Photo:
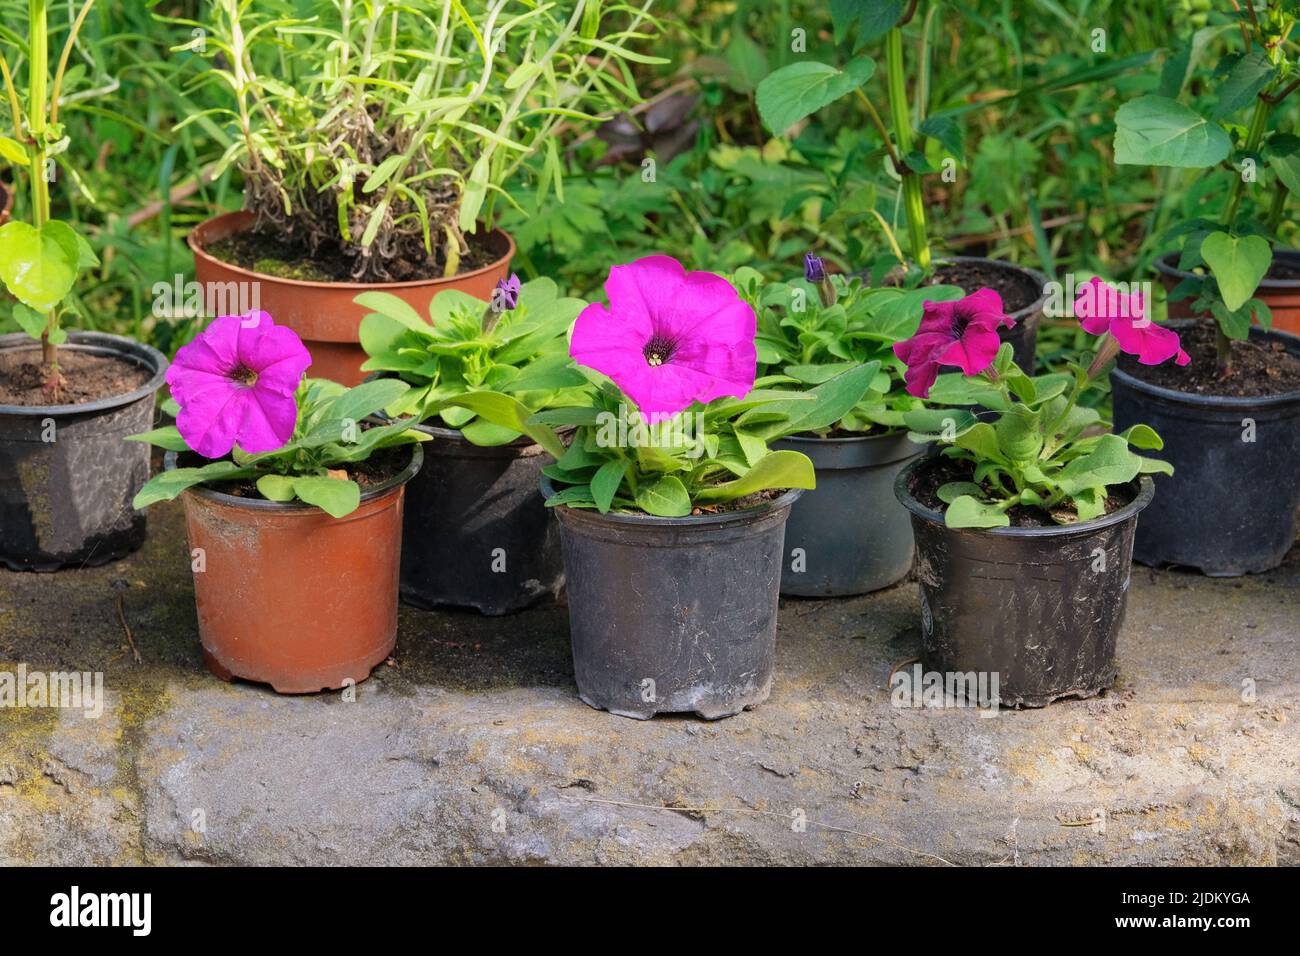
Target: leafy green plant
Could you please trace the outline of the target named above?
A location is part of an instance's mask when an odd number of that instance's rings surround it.
[[[1201,272],[1171,292],[1171,299],[1194,297],[1193,310],[1214,316],[1218,327],[1217,357],[1221,375],[1231,374],[1231,341],[1248,338],[1252,320],[1267,328],[1271,323],[1271,311],[1254,293],[1271,268],[1276,232],[1282,223],[1289,194],[1300,189],[1300,137],[1269,128],[1284,100],[1300,85],[1293,45],[1287,43],[1300,11],[1292,2],[1232,3],[1244,49],[1221,60],[1208,84],[1216,94],[1212,107],[1186,105],[1179,98],[1189,86],[1199,56],[1216,33],[1234,37],[1233,30],[1208,26],[1197,32],[1186,49],[1166,63],[1159,92],[1125,102],[1116,113],[1115,162],[1200,170],[1227,165],[1234,173],[1222,213],[1216,220],[1200,216],[1190,217],[1165,234],[1164,241],[1183,240],[1179,268]],[[1260,167],[1272,175],[1271,197],[1266,202],[1246,195]],[[1245,126],[1235,120],[1249,110]]]
[[[680,517],[717,508],[766,490],[815,487],[813,464],[800,452],[771,450],[768,445],[777,438],[825,429],[851,412],[880,368],[871,363],[850,369],[805,392],[769,388],[761,378],[744,398],[723,397],[652,423],[629,408],[628,399],[614,383],[590,370],[583,370],[596,386],[592,400],[583,406],[539,412],[530,419],[536,425],[576,429],[565,454],[542,471],[557,487],[546,505],[644,513],[661,517]]]
[[[732,280],[758,315],[757,353],[759,370],[767,387],[803,390],[815,387],[844,372],[869,363],[878,369],[864,395],[843,417],[814,432],[824,437],[833,432],[868,433],[898,429],[904,425],[904,412],[925,408],[924,401],[905,392],[905,364],[893,353],[892,346],[915,333],[922,300],[945,301],[962,297],[962,290],[954,286],[933,286],[918,290],[866,287],[860,278],[825,273],[820,260],[813,260],[810,270],[818,280],[809,282],[809,276],[786,283],[765,283],[754,269],[738,269]]]
[[[357,296],[357,303],[373,311],[361,321],[360,342],[370,357],[362,368],[397,377],[413,387],[386,408],[391,415],[413,415],[418,422],[433,420],[461,432],[469,442],[480,445],[504,445],[527,433],[555,455],[565,451],[549,430],[529,425],[528,418],[538,410],[584,403],[587,381],[570,363],[567,349],[569,328],[586,303],[579,299],[559,296],[557,285],[546,277],[521,285],[516,303],[503,303],[500,295],[488,304],[454,289],[438,293],[430,301],[427,321],[405,302],[390,293],[370,292]]]
[[[234,136],[222,162],[242,165],[246,205],[272,235],[297,241],[309,251],[332,250],[348,263],[354,279],[420,278],[434,269],[453,276],[470,250],[465,235],[495,224],[498,203],[514,201],[503,187],[529,155],[541,149],[546,158],[543,190],[562,189],[558,134],[639,98],[628,64],[661,62],[628,46],[648,38],[650,0],[635,8],[586,0],[541,4],[512,0],[411,0],[405,3],[343,0],[317,4],[318,16],[297,17],[298,5],[278,0],[216,0],[211,22],[173,21],[206,32],[200,41],[215,62],[197,81],[227,86],[233,106],[195,115],[228,124]]]
[[[199,467],[178,467],[158,474],[139,491],[132,505],[139,510],[158,501],[172,500],[194,485],[244,481],[254,482],[258,492],[269,501],[313,504],[336,518],[348,515],[360,505],[361,486],[347,474],[347,468],[365,461],[381,450],[428,439],[412,429],[408,420],[366,427],[365,419],[399,399],[410,387],[394,379],[372,381],[349,389],[325,379],[304,379],[296,393],[298,416],[292,438],[278,449],[250,455],[235,447],[229,456]],[[194,454],[174,424],[129,438],[175,452]],[[175,415],[177,407],[170,399],[166,409]]]
[[[31,222],[13,220],[0,227],[0,279],[16,300],[11,316],[25,332],[41,342],[45,393],[56,404],[65,381],[59,367],[57,348],[68,336],[61,323],[66,301],[82,269],[99,264],[88,242],[67,222],[51,217],[50,182],[54,178],[55,158],[69,145],[59,118],[61,94],[69,58],[81,26],[94,1],[85,2],[72,24],[52,80],[49,74],[49,30],[47,0],[29,0],[26,42],[7,30],[1,36],[27,58],[26,98],[20,96],[7,57],[0,52],[0,63],[14,135],[0,136],[0,155],[14,167],[25,170],[28,179]]]

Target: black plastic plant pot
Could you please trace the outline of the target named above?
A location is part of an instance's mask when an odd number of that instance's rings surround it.
[[[907,510],[900,506],[893,492],[894,480],[903,467],[926,451],[901,433],[835,438],[793,437],[774,443],[772,448],[798,451],[808,456],[816,469],[817,489],[806,492],[792,507],[786,530],[781,589],[783,595],[806,597],[836,597],[862,594],[888,587],[903,578],[911,568],[914,549],[912,529]]]
[[[1041,707],[1063,697],[1090,697],[1114,684],[1116,644],[1125,613],[1134,537],[1139,514],[1152,500],[1155,485],[1148,476],[1140,479],[1128,504],[1103,517],[1069,526],[977,529],[948,529],[941,514],[920,503],[911,493],[918,473],[931,462],[924,458],[903,469],[895,483],[896,495],[910,513],[916,540],[916,569],[920,590],[923,665],[926,671],[942,675],[946,686],[952,676],[965,675],[965,686],[989,686],[1002,707]]]
[[[1137,536],[1134,558],[1145,565],[1193,567],[1210,576],[1233,576],[1277,568],[1297,538],[1297,509],[1300,505],[1300,390],[1267,397],[1225,397],[1196,395],[1151,385],[1117,368],[1111,374],[1115,429],[1120,430],[1138,422],[1152,426],[1165,442],[1159,456],[1174,465],[1174,475],[1161,477],[1161,495],[1143,517]],[[1253,328],[1251,338],[1282,343],[1291,354],[1300,355],[1300,337]]]
[[[1016,323],[1010,328],[1001,328],[999,332],[1001,340],[1012,344],[1014,352],[1014,361],[1027,374],[1034,375],[1037,328],[1043,316],[1047,298],[1047,277],[1041,272],[1006,261],[970,256],[945,256],[936,262],[939,267],[946,263],[961,264],[980,267],[1001,273],[1006,277],[1007,282],[1023,290],[1023,294],[1033,297],[1029,304],[1007,315]],[[976,290],[965,289],[968,294]]]
[[[416,427],[434,437],[424,445],[424,466],[407,485],[399,588],[403,601],[421,608],[468,608],[487,615],[502,615],[522,610],[558,593],[564,583],[564,570],[555,518],[536,493],[542,468],[555,460],[539,446],[525,439],[504,446],[476,446],[455,430],[422,425]]]
[[[801,492],[793,490],[762,506],[712,515],[668,519],[557,506],[565,566],[575,678],[580,696],[590,707],[644,720],[661,713],[694,713],[708,720],[730,716],[766,701],[772,687],[784,532],[789,510]],[[552,494],[550,482],[542,480],[543,494]]]
[[[148,431],[154,424],[156,392],[162,386],[168,362],[155,348],[118,336],[95,332],[72,332],[60,350],[116,357],[139,366],[151,376],[146,383],[128,393],[81,404],[49,406],[0,406],[0,562],[15,570],[53,571],[63,567],[95,566],[117,559],[139,548],[145,537],[145,516],[130,505],[150,474],[150,446],[123,440],[129,435]],[[0,336],[0,352],[32,351],[39,360],[39,344],[23,333]]]

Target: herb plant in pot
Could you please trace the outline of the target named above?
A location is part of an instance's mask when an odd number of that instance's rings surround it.
[[[1030,378],[1013,365],[1010,347],[1004,343],[990,363],[986,357],[962,366],[969,377],[944,383],[946,398],[984,411],[955,408],[905,412],[915,442],[934,441],[944,448],[939,456],[916,460],[898,476],[895,493],[911,514],[916,537],[924,667],[943,673],[975,673],[989,682],[1002,705],[1038,707],[1065,696],[1090,696],[1112,685],[1116,674],[1115,648],[1125,609],[1135,528],[1155,493],[1150,474],[1171,472],[1168,463],[1138,455],[1131,448],[1160,449],[1160,437],[1146,425],[1133,425],[1120,434],[1107,432],[1098,412],[1078,401],[1120,349],[1134,351],[1146,362],[1187,361],[1174,333],[1150,324],[1133,329],[1134,318],[1098,294],[1101,283],[1086,285],[1075,310],[1089,333],[1104,334],[1090,367]],[[895,348],[918,381],[935,380],[940,360],[924,332]]]
[[[552,430],[527,423],[532,413],[560,406],[585,404],[588,382],[568,361],[568,331],[586,302],[559,296],[555,283],[543,277],[521,286],[515,276],[503,282],[487,304],[457,290],[438,293],[429,304],[427,319],[396,296],[378,292],[363,293],[358,304],[373,310],[361,323],[360,338],[369,358],[362,369],[401,379],[413,387],[387,409],[393,415],[412,415],[418,430],[437,439],[427,447],[424,467],[407,489],[401,577],[402,600],[421,607],[469,607],[491,616],[520,610],[558,592],[565,581],[557,526],[536,491],[543,467],[566,453]]]
[[[0,226],[0,280],[14,299],[11,315],[23,332],[0,336],[0,561],[11,568],[48,571],[67,566],[98,565],[138,549],[145,536],[145,519],[131,508],[131,499],[149,477],[149,451],[123,443],[124,438],[153,424],[155,401],[167,364],[158,350],[122,337],[96,332],[67,332],[63,322],[76,309],[70,295],[81,271],[99,263],[88,243],[67,223],[52,217],[50,187],[57,158],[68,144],[58,115],[68,58],[89,3],[70,26],[57,69],[50,78],[48,11],[45,0],[30,0],[26,43],[15,42],[15,63],[25,62],[27,83],[23,96],[10,69],[8,41],[19,39],[7,29],[0,36],[6,47],[0,58],[13,135],[0,136],[0,155],[28,180],[30,221],[14,220]]]
[[[369,416],[404,395],[409,386],[397,380],[372,381],[350,389],[329,381],[302,379],[311,359],[295,333],[263,313],[218,318],[194,341],[181,349],[167,375],[177,409],[176,424],[132,437],[167,449],[166,468],[143,488],[134,502],[139,508],[181,496],[185,507],[202,653],[211,671],[226,681],[236,677],[270,684],[280,693],[308,693],[364,680],[394,647],[397,624],[397,590],[404,484],[420,469],[422,437],[404,422],[370,423]]]
[[[610,303],[588,305],[574,324],[569,354],[597,386],[586,406],[539,412],[532,423],[576,428],[565,455],[544,470],[543,489],[559,520],[566,573],[575,676],[581,698],[592,706],[639,719],[666,712],[693,712],[708,719],[731,715],[766,700],[772,686],[784,525],[800,489],[814,488],[813,464],[799,452],[769,449],[769,441],[787,434],[818,430],[843,417],[861,399],[879,367],[872,364],[856,367],[805,393],[756,388],[755,314],[725,279],[707,272],[687,272],[670,256],[652,256],[612,268],[604,288]]]
[[[911,570],[914,543],[909,516],[894,497],[893,484],[899,470],[926,450],[908,439],[902,413],[926,407],[924,401],[905,392],[904,364],[891,347],[916,333],[923,299],[946,300],[961,297],[961,289],[943,286],[907,291],[894,287],[867,289],[859,279],[828,274],[820,257],[808,255],[803,281],[764,284],[756,272],[744,268],[735,275],[737,287],[758,312],[757,355],[761,387],[808,390],[854,367],[872,363],[878,370],[863,398],[840,419],[817,431],[779,439],[772,447],[805,453],[815,465],[818,488],[803,495],[793,506],[786,530],[786,550],[781,589],[785,595],[830,597],[861,594],[894,584]],[[1004,321],[999,305],[994,315],[992,341],[997,348],[996,330]]]
[[[899,199],[908,235],[906,251],[881,211],[873,210],[891,250],[871,265],[871,275],[883,275],[893,267],[888,280],[911,288],[920,285],[951,285],[969,291],[986,286],[999,293],[1012,321],[998,333],[1013,345],[1016,364],[1032,375],[1037,331],[1047,299],[1046,277],[1036,271],[1009,262],[970,256],[933,257],[926,221],[923,176],[937,171],[931,162],[948,153],[961,160],[964,148],[958,118],[936,115],[916,124],[908,91],[903,32],[918,10],[917,0],[866,0],[830,4],[835,41],[843,45],[846,57],[842,67],[805,58],[775,70],[757,85],[756,106],[766,128],[779,135],[816,111],[852,93],[879,134],[885,154],[899,184]],[[860,51],[874,43],[884,43],[888,126],[862,88],[875,74],[877,62]],[[927,105],[918,96],[916,110],[923,112]]]
[[[1283,296],[1295,296],[1297,252],[1274,249],[1291,192],[1300,186],[1300,138],[1271,128],[1288,96],[1297,88],[1293,48],[1285,41],[1295,24],[1295,11],[1286,4],[1270,2],[1237,14],[1246,49],[1223,61],[1223,69],[1196,86],[1213,102],[1193,108],[1179,101],[1191,65],[1156,95],[1143,96],[1124,104],[1116,114],[1115,158],[1118,163],[1208,169],[1230,161],[1234,172],[1219,214],[1186,219],[1170,230],[1164,241],[1183,245],[1157,262],[1157,270],[1169,291],[1171,317],[1192,317],[1182,328],[1184,343],[1194,360],[1187,368],[1149,367],[1124,359],[1111,375],[1116,426],[1149,421],[1166,438],[1166,455],[1175,467],[1175,477],[1142,519],[1134,553],[1143,564],[1189,566],[1211,575],[1234,575],[1276,568],[1296,540],[1300,487],[1300,336],[1294,335],[1299,310]]]
[[[208,220],[189,236],[200,283],[256,283],[260,305],[301,335],[313,356],[313,374],[353,385],[362,379],[358,327],[366,312],[353,301],[363,291],[385,291],[421,309],[435,291],[455,288],[486,301],[497,282],[507,277],[514,244],[495,224],[499,205],[510,200],[502,187],[534,151],[545,150],[543,192],[560,181],[559,134],[624,106],[622,80],[612,81],[628,60],[659,62],[626,49],[644,37],[645,12],[585,0],[539,5],[517,1],[464,4],[417,0],[406,3],[321,3],[312,21],[294,20],[297,3],[216,1],[212,23],[177,21],[206,31],[206,48],[225,62],[203,74],[233,94],[232,108],[217,114],[228,118],[233,142],[222,161],[241,165],[245,210]]]

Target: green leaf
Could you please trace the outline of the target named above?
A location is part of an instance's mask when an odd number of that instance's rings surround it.
[[[396,401],[411,388],[408,384],[396,378],[382,378],[356,385],[335,398],[321,417],[321,421],[338,420],[359,422]]]
[[[731,481],[707,487],[697,493],[696,500],[701,503],[713,503],[731,501],[763,490],[796,488],[815,489],[815,474],[811,461],[802,453],[783,450],[770,452],[742,476]]]
[[[52,219],[39,230],[25,222],[12,221],[0,227],[0,278],[13,295],[36,312],[48,313],[60,303],[71,290],[76,278],[81,254],[75,232],[65,223]]]
[[[333,517],[340,518],[356,510],[360,502],[360,489],[357,483],[349,479],[342,479],[319,476],[304,476],[293,479],[293,488],[297,497],[307,503],[317,506]]]
[[[20,302],[15,302],[12,311],[12,316],[22,330],[35,339],[40,339],[47,326],[47,316]]]
[[[1139,456],[1140,463],[1139,468],[1139,474],[1158,474],[1174,475],[1174,470],[1172,464],[1163,460],[1150,458],[1143,456]]]
[[[874,73],[875,63],[870,57],[859,57],[850,61],[843,70],[815,61],[801,61],[781,68],[768,75],[758,86],[756,100],[759,114],[767,128],[779,135],[795,123],[864,84]]]
[[[1127,440],[1116,434],[1108,434],[1100,437],[1093,451],[1068,463],[1058,476],[1058,486],[1068,494],[1075,495],[1089,488],[1103,489],[1131,481],[1138,474],[1142,459],[1129,449]]]
[[[1163,448],[1163,442],[1159,435],[1149,426],[1142,424],[1136,424],[1118,434],[1133,447],[1151,450],[1159,450]]]
[[[984,490],[977,484],[970,482],[961,481],[945,483],[937,489],[936,495],[941,501],[950,504],[957,498],[963,496],[979,496],[984,494]]]
[[[957,446],[971,451],[980,459],[999,461],[1003,460],[1004,456],[1000,448],[997,435],[994,426],[986,422],[979,422],[960,434],[954,442]]]
[[[590,484],[592,497],[601,513],[607,513],[619,488],[630,463],[626,458],[619,458],[608,461],[601,465],[591,480]]]
[[[565,454],[565,447],[553,430],[545,425],[529,423],[533,414],[523,403],[512,397],[501,393],[486,391],[472,391],[448,400],[445,404],[453,405],[469,409],[490,422],[526,434],[558,460]]]
[[[265,475],[257,480],[256,485],[259,493],[268,500],[279,502],[288,502],[293,500],[296,496],[294,488],[295,478],[291,476],[275,475]]]
[[[27,151],[23,145],[8,137],[0,136],[0,157],[17,166],[24,167],[30,163]]]
[[[183,452],[191,450],[174,425],[161,427],[141,434],[126,436],[125,440],[143,442],[171,451]]]
[[[1022,405],[1015,405],[999,417],[994,427],[999,448],[1005,457],[1013,461],[1030,461],[1037,457],[1044,443],[1040,414],[1029,409]]]
[[[1222,119],[1254,102],[1260,92],[1276,75],[1277,69],[1263,50],[1255,50],[1237,60],[1220,89],[1220,98],[1213,115],[1215,119]]]
[[[1267,240],[1258,235],[1234,236],[1218,230],[1206,236],[1201,245],[1201,254],[1214,275],[1224,302],[1228,309],[1235,312],[1250,299],[1267,272],[1272,260],[1272,250]]]
[[[652,482],[647,483],[638,488],[635,498],[637,506],[648,514],[661,517],[681,517],[689,515],[692,509],[690,497],[683,483],[676,476],[666,475]]]
[[[1130,164],[1196,168],[1214,166],[1224,160],[1231,150],[1231,142],[1227,134],[1220,126],[1174,100],[1149,94],[1126,103],[1115,113],[1116,131],[1114,140],[1115,160],[1118,164]]]
[[[882,36],[897,24],[906,8],[907,0],[830,0],[830,10],[836,42],[841,42],[853,25],[857,23],[856,47],[860,47]]]
[[[410,304],[394,294],[374,291],[359,294],[353,301],[357,304],[378,314],[395,320],[406,327],[424,331],[430,330],[431,326]]]
[[[1278,134],[1270,138],[1262,151],[1267,161],[1267,168],[1272,171],[1292,195],[1300,195],[1300,138],[1290,134]]]
[[[205,482],[233,480],[251,477],[256,473],[251,469],[243,468],[231,461],[218,461],[199,468],[178,468],[162,472],[149,481],[134,498],[132,505],[135,509],[140,510],[158,501],[172,500],[189,488]]]
[[[945,523],[948,527],[961,528],[984,528],[1009,526],[1010,521],[1007,515],[995,506],[982,502],[968,495],[955,498],[945,511]]]

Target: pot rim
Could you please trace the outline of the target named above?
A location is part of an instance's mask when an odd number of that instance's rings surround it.
[[[319,506],[296,502],[276,502],[265,499],[230,495],[199,484],[186,489],[184,494],[192,494],[223,505],[250,510],[273,511],[284,513],[325,513]],[[401,471],[379,485],[362,492],[360,500],[363,504],[385,495],[407,482],[419,471],[423,461],[423,450],[420,442],[412,444],[413,451],[411,459]],[[177,468],[178,451],[167,451],[164,457],[164,470],[169,471]],[[346,520],[350,515],[334,520]]]
[[[1117,379],[1130,389],[1149,396],[1192,407],[1203,408],[1233,408],[1237,409],[1270,408],[1300,402],[1300,388],[1274,395],[1248,397],[1203,395],[1175,390],[1146,382],[1124,371],[1116,364],[1110,372],[1111,379]],[[1290,344],[1294,347],[1288,350],[1291,354],[1300,356],[1300,335],[1280,330],[1265,330],[1256,326],[1251,328],[1250,333],[1264,338],[1280,337],[1284,344]],[[1165,323],[1164,327],[1175,329],[1187,328],[1200,320],[1194,319],[1178,319]]]
[[[324,282],[279,277],[262,273],[220,260],[203,249],[197,235],[214,224],[238,218],[251,217],[252,213],[242,209],[222,213],[205,220],[189,232],[185,240],[196,258],[201,258],[215,265],[255,281],[281,284],[290,286],[334,289],[351,292],[388,291],[425,288],[474,278],[487,273],[513,258],[517,250],[513,237],[501,227],[494,227],[486,235],[499,234],[505,239],[507,247],[505,253],[484,266],[452,276],[394,282],[369,283],[332,281]],[[241,228],[232,229],[232,234],[247,231],[248,224]]]
[[[1008,317],[1019,322],[1042,310],[1048,297],[1046,286],[1048,282],[1047,276],[1038,270],[1005,260],[976,256],[952,255],[942,255],[935,258],[935,265],[947,262],[954,263],[987,263],[1022,272],[1031,277],[1038,284],[1040,291],[1039,297],[1029,304],[1014,312],[1007,313]]]
[[[39,405],[28,406],[0,405],[0,416],[57,416],[105,412],[127,405],[158,391],[164,383],[169,364],[167,358],[154,347],[127,337],[104,332],[69,331],[67,342],[58,348],[129,359],[138,359],[143,368],[146,361],[154,366],[154,372],[148,381],[129,392],[116,396],[110,396],[79,404]],[[23,332],[0,335],[0,352],[10,350],[11,346],[39,347],[39,342]]]
[[[1122,523],[1145,508],[1154,497],[1155,485],[1150,475],[1138,475],[1138,492],[1131,502],[1116,511],[1085,522],[1068,525],[1026,528],[1009,527],[949,529],[958,532],[968,532],[1002,538],[1028,538],[1059,537],[1088,533]],[[894,487],[895,496],[910,513],[947,529],[943,514],[923,505],[912,495],[908,486],[909,479],[921,468],[929,464],[931,460],[922,458],[904,467],[895,480]]]
[[[573,512],[603,523],[651,528],[700,527],[723,525],[736,522],[748,522],[777,508],[789,506],[803,494],[805,489],[788,489],[779,497],[763,504],[719,514],[677,517],[662,517],[643,514],[631,514],[611,511],[603,514],[594,509],[573,509],[566,505],[556,506]],[[539,484],[540,490],[544,498],[549,498],[556,490],[548,476],[542,475]]]
[[[1189,278],[1206,278],[1196,273],[1178,268],[1171,260],[1180,255],[1179,251],[1172,250],[1160,254],[1153,261],[1152,266],[1158,273],[1181,280]],[[1261,288],[1266,286],[1277,291],[1300,291],[1300,279],[1269,279],[1265,277],[1260,283]],[[1273,249],[1273,255],[1275,259],[1280,255],[1289,257],[1294,260],[1300,259],[1300,250],[1285,248]]]

